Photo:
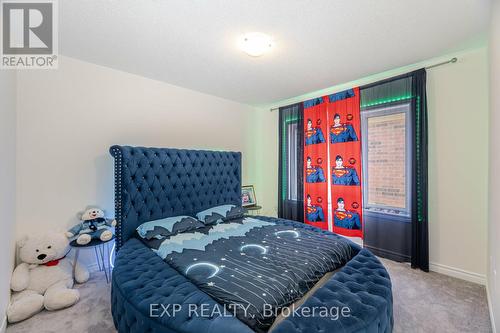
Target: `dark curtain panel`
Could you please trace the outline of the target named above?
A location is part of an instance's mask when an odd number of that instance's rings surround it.
[[[304,128],[303,121],[303,103],[299,103],[292,105],[279,108],[279,156],[278,217],[303,222],[304,215],[303,186],[303,166],[304,168],[303,153]]]
[[[408,135],[407,143],[408,155],[406,178],[410,182],[407,186],[407,209],[398,209],[379,207],[365,207],[365,246],[373,250],[376,254],[396,260],[411,261],[412,267],[428,271],[428,231],[427,208],[427,112],[426,89],[426,73],[424,68],[416,71],[361,87],[361,112],[364,131],[367,127],[367,118],[391,114],[397,107],[405,104],[410,106],[406,128]],[[366,154],[369,149],[369,136],[365,137],[363,146],[364,152],[364,158],[368,158]],[[369,177],[368,170],[364,168],[364,177]],[[367,195],[366,187],[363,195]]]
[[[412,73],[412,91],[415,98],[415,110],[413,120],[412,118],[415,137],[415,148],[413,152],[413,184],[412,207],[412,241],[411,264],[413,268],[419,268],[425,271],[429,270],[428,218],[428,123],[427,110],[426,87],[426,73],[425,68]]]

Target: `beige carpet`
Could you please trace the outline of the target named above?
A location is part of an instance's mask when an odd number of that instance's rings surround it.
[[[412,270],[407,264],[397,263],[387,260],[383,260],[384,264],[388,269],[393,282],[395,333],[420,332],[430,333],[435,332],[472,332],[476,333],[491,332],[490,320],[487,305],[485,287],[435,273],[426,273],[416,270]],[[107,285],[103,273],[93,273],[90,281],[78,287],[81,293],[81,300],[74,306],[64,310],[53,312],[44,311],[32,318],[20,323],[8,326],[7,333],[47,332],[62,333],[69,332],[73,333],[86,332],[92,333],[115,332],[110,312],[110,285]]]
[[[43,311],[33,317],[22,322],[7,326],[6,333],[64,333],[81,333],[86,332],[93,333],[116,332],[112,319],[110,308],[110,284],[106,284],[105,276],[103,272],[93,272],[90,279],[87,283],[80,285],[76,285],[80,292],[80,299],[78,303],[69,308],[57,311]]]
[[[389,260],[381,259],[389,272],[393,286],[394,316],[395,325],[394,332],[423,332],[427,333],[454,332],[472,332],[477,333],[492,332],[485,287],[480,285],[432,272],[426,273],[419,270],[414,270],[410,268],[409,264],[397,263]]]

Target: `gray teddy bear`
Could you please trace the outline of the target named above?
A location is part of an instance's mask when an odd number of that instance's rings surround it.
[[[84,245],[89,243],[93,239],[99,239],[102,241],[109,241],[113,236],[112,227],[116,226],[116,220],[111,220],[104,218],[104,211],[95,207],[91,207],[84,212],[81,217],[81,222],[70,229],[66,234],[67,237],[76,239],[77,244]]]

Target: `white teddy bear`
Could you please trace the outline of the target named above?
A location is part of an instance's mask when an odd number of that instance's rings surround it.
[[[79,300],[79,290],[73,289],[73,261],[66,256],[69,251],[69,242],[65,234],[53,232],[38,236],[29,236],[19,242],[20,251],[19,256],[22,263],[15,268],[11,280],[11,288],[14,292],[7,311],[7,318],[10,323],[21,321],[34,315],[44,308],[48,310],[56,310],[71,306]],[[89,278],[89,272],[86,267],[77,262],[74,271],[74,277],[77,283],[85,283]]]

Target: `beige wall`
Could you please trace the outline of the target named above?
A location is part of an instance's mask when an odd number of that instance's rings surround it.
[[[255,158],[252,159],[252,167],[255,173],[255,185],[258,204],[263,207],[261,214],[268,216],[277,216],[278,188],[278,156],[279,152],[278,147],[278,111],[270,112],[269,109],[259,109],[254,112],[254,116],[253,120],[255,135],[253,146]]]
[[[6,323],[5,318],[5,311],[7,306],[10,293],[10,280],[13,262],[14,252],[14,225],[15,221],[16,171],[15,165],[16,155],[16,112],[15,108],[16,96],[16,74],[12,71],[0,70],[0,154],[1,158],[0,173],[0,213],[1,217],[0,248],[1,257],[0,274],[0,332]]]
[[[458,56],[459,62],[428,70],[429,148],[429,224],[431,269],[447,274],[485,284],[486,267],[488,162],[488,62],[486,46],[476,49],[425,61],[421,63],[389,71],[337,86],[286,100],[259,109],[260,135],[260,149],[268,159],[260,161],[258,183],[265,193],[264,213],[274,212],[277,202],[277,170],[278,166],[277,153],[278,149],[277,136],[277,112],[269,112],[269,106],[285,105],[380,80]]]
[[[427,87],[428,97],[429,131],[429,239],[431,268],[446,273],[450,269],[459,269],[476,276],[478,281],[485,282],[488,205],[488,144],[489,93],[487,51],[486,47],[460,56],[459,62],[453,65],[439,67],[429,70]]]
[[[491,309],[493,326],[500,330],[500,173],[500,106],[500,2],[496,1],[493,5],[492,12],[490,42],[490,105],[491,109],[490,118],[490,175],[489,220],[488,237],[489,245],[488,252],[489,256],[488,275],[488,293]]]
[[[251,154],[247,138],[251,134],[248,130],[253,109],[244,105],[137,76],[69,58],[62,56],[58,71],[23,71],[18,74],[18,165],[17,235],[49,229],[65,229],[77,222],[75,214],[89,204],[98,204],[113,215],[113,163],[107,149],[114,144],[230,150],[243,152],[243,182],[252,183],[249,161]]]

